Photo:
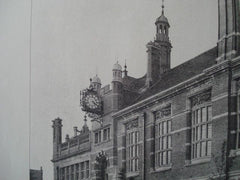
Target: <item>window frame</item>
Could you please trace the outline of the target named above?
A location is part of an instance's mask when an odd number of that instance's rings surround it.
[[[212,128],[213,130],[212,122],[212,103],[211,101],[207,101],[196,105],[191,108],[191,160],[197,160],[205,158],[211,157],[212,153]],[[205,109],[205,121],[203,121],[203,109]],[[205,127],[205,131],[204,132],[203,127]],[[203,150],[202,146],[203,147],[205,148]],[[210,112],[209,108],[211,108]],[[199,122],[199,118],[200,116],[200,120]],[[205,132],[205,134],[202,133]],[[211,136],[208,135],[211,134]],[[204,151],[204,156],[203,154]]]
[[[155,126],[155,167],[158,168],[170,167],[172,164],[172,107],[170,104],[170,109],[171,111],[169,115],[165,117],[158,117],[157,114],[160,111],[156,111],[154,112]],[[170,122],[170,130],[169,127],[169,123],[167,122]],[[170,141],[170,146],[169,143],[169,139]]]
[[[236,109],[237,107],[236,113],[237,111],[236,115],[237,113],[237,124],[236,128],[237,126],[236,131],[236,150],[240,150],[240,86],[239,88],[240,84],[240,82],[237,90],[237,105]]]
[[[127,171],[128,173],[139,172],[139,165],[140,143],[140,132],[138,128],[134,128],[130,130],[127,130],[126,137],[126,153]],[[136,138],[137,136],[137,140]]]

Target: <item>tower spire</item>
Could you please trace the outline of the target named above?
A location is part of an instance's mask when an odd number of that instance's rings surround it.
[[[164,4],[164,0],[162,0],[162,15],[164,15],[164,8],[165,8]]]

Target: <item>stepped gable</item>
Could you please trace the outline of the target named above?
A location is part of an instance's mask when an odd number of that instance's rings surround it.
[[[189,79],[203,72],[203,70],[215,64],[216,64],[217,52],[217,47],[215,47],[186,62],[177,66],[176,67],[161,75],[161,79],[160,79],[146,91],[140,95],[134,100],[132,104],[133,104],[144,99],[162,91],[172,87]]]

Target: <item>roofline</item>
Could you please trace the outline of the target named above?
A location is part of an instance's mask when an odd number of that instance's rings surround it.
[[[175,88],[180,87],[180,86],[192,81],[196,79],[204,76],[205,75],[210,76],[211,74],[210,72],[215,73],[224,69],[228,67],[229,66],[229,62],[227,61],[223,61],[223,62],[216,64],[207,68],[203,70],[203,72],[189,79],[178,84],[160,92],[152,96],[148,97],[145,99],[141,100],[141,101],[134,104],[119,111],[114,114],[113,113],[113,117],[119,117],[119,115],[125,112],[127,112],[131,109],[134,108],[139,105],[141,106],[144,103],[157,97],[162,95],[167,92],[174,89]],[[239,57],[236,57],[234,60],[234,61],[238,60]],[[217,68],[220,67],[222,68]],[[123,116],[122,114],[121,116]]]
[[[117,117],[121,114],[128,111],[129,110],[135,107],[136,106],[140,105],[145,102],[155,98],[156,97],[161,95],[169,91],[182,85],[188,82],[190,82],[204,75],[205,75],[205,73],[201,73],[189,79],[174,86],[160,92],[141,101],[134,104],[119,111],[114,114],[113,113],[113,117]]]

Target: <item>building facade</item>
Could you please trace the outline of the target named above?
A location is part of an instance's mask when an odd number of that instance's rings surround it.
[[[154,40],[147,43],[147,72],[142,78],[129,77],[126,64],[123,69],[118,63],[114,64],[112,71],[113,78],[110,86],[101,87],[101,79],[96,75],[90,82],[89,92],[96,92],[93,94],[83,95],[87,108],[83,109],[88,111],[100,108],[102,113],[92,117],[92,126],[90,131],[85,123],[80,131],[74,126],[74,137],[66,136],[65,141],[62,141],[62,121],[59,117],[53,121],[53,150],[54,180],[105,179],[121,179],[138,180],[149,179],[153,180],[162,179],[177,180],[181,179],[190,180],[221,179],[240,180],[240,174],[240,0],[218,0],[219,15],[219,29],[217,46],[174,68],[171,68],[171,52],[172,46],[170,41],[169,32],[170,25],[164,13],[164,6],[161,16],[156,19],[156,36]],[[91,111],[90,115],[95,113]]]
[[[30,180],[43,180],[43,171],[41,166],[40,169],[41,170],[31,169],[30,170],[30,171],[29,174],[30,172],[29,176]]]

